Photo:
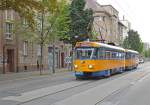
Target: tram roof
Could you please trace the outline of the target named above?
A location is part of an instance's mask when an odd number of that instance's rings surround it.
[[[91,47],[89,46],[94,47],[104,47],[118,50],[125,51],[125,49],[120,47],[110,45],[98,42],[77,42],[76,47]]]
[[[127,52],[129,52],[139,54],[139,52],[133,50],[127,49],[124,50]]]

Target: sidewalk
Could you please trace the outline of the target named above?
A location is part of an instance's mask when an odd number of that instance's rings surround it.
[[[51,73],[53,72],[49,70],[44,70],[42,71],[42,75],[40,75],[40,71],[32,71],[26,72],[12,73],[4,74],[0,74],[0,81],[7,81],[11,80],[12,82],[12,80],[27,79],[31,79],[32,78],[42,76],[40,77],[45,76],[56,76],[63,75],[65,73],[71,72],[70,73],[72,72],[66,68],[63,69],[57,69],[55,73]]]

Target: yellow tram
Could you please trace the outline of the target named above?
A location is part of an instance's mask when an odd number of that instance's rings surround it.
[[[133,54],[137,54],[139,53],[130,50],[126,50],[123,48],[114,46],[101,43],[97,42],[78,42],[75,47],[75,51],[74,66],[75,74],[76,78],[85,77],[96,77],[105,76],[107,77],[114,73],[122,73],[125,69],[125,67],[129,67],[131,66],[127,63],[131,63],[132,61],[132,67],[136,67],[138,66],[134,63],[133,57],[130,58],[132,59],[124,59],[127,58],[126,55],[127,54],[131,55]]]

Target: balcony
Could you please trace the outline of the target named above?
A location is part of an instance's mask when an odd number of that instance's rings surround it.
[[[13,40],[13,36],[12,33],[5,33],[5,39],[8,40]]]

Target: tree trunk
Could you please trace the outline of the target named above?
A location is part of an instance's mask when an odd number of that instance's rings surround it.
[[[43,41],[44,37],[43,39],[44,35],[44,12],[42,13],[41,22],[41,37],[40,50],[41,55],[40,58],[40,75],[42,75],[43,65],[43,52],[44,40]]]
[[[42,75],[43,65],[43,43],[41,43],[40,48],[41,53],[40,51],[41,54],[40,59],[40,75]]]
[[[53,42],[53,73],[55,73],[55,44]]]
[[[5,43],[3,46],[3,74],[5,74]]]

